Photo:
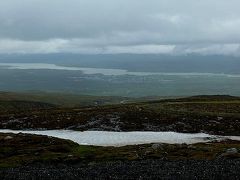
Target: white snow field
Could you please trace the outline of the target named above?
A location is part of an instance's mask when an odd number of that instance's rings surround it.
[[[133,145],[142,144],[157,143],[180,144],[184,143],[191,144],[203,142],[220,141],[225,139],[240,140],[240,136],[220,136],[210,135],[202,133],[191,134],[187,133],[165,132],[139,132],[141,131],[133,132],[118,132],[96,131],[85,131],[59,130],[47,130],[39,131],[17,130],[12,130],[4,129],[0,131],[0,133],[22,133],[40,135],[45,135],[58,138],[71,140],[81,145],[107,146],[118,146]]]

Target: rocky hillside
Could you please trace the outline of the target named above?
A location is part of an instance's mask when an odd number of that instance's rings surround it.
[[[48,107],[41,109],[25,108],[25,110],[19,111],[10,110],[0,114],[0,128],[5,129],[56,129],[89,130],[123,131],[171,131],[195,133],[196,132],[205,132],[210,134],[225,135],[240,135],[240,101],[238,97],[224,96],[198,96],[188,98],[164,100],[147,102],[112,105],[96,106],[83,107],[67,108],[58,106],[49,108]]]

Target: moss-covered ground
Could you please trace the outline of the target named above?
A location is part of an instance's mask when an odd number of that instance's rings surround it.
[[[232,154],[222,157],[226,150],[231,148],[235,148],[240,152],[240,143],[237,141],[228,141],[208,143],[202,143],[190,145],[184,144],[154,144],[138,145],[118,147],[103,147],[79,145],[70,141],[44,136],[20,134],[0,134],[0,168],[9,167],[14,167],[34,163],[53,164],[60,163],[64,164],[87,163],[85,164],[112,161],[134,161],[150,159],[184,160],[212,160],[218,158],[240,158],[240,153]]]

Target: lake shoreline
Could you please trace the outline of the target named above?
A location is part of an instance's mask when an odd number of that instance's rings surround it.
[[[0,129],[0,133],[9,133],[20,134],[18,133],[37,135],[41,135],[58,138],[63,139],[70,140],[80,145],[103,146],[107,147],[108,146],[112,146],[117,147],[131,145],[147,144],[156,143],[179,144],[184,144],[182,143],[188,144],[205,143],[217,141],[231,140],[235,140],[240,142],[240,136],[220,136],[212,135],[201,133],[188,133],[166,132],[135,131],[129,132],[122,132],[100,131],[86,131],[80,132],[82,131],[60,130],[35,131],[21,130],[16,130]]]
[[[0,69],[7,69],[14,70],[12,69],[25,70],[53,70],[57,70],[76,71],[80,71],[84,74],[92,75],[95,74],[101,74],[107,76],[122,76],[126,75],[133,76],[215,76],[232,77],[239,78],[240,74],[236,74],[216,73],[210,73],[190,72],[147,72],[129,71],[125,69],[120,69],[114,68],[116,69],[106,68],[91,68],[87,67],[71,66],[67,66],[54,64],[44,63],[0,63]]]

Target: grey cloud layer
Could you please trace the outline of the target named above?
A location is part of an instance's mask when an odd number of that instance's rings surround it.
[[[23,53],[34,52],[39,53],[62,52],[95,53],[183,53],[181,52],[189,53],[193,52],[205,54],[212,53],[231,54],[238,55],[240,39],[240,0],[234,0],[144,0],[57,0],[9,0],[0,2],[0,53],[10,52],[8,53],[19,52]]]

